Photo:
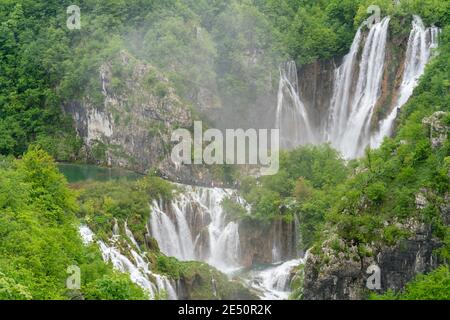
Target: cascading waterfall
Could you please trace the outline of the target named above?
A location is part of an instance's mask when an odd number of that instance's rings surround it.
[[[393,127],[396,118],[400,109],[409,99],[418,83],[418,80],[425,70],[426,65],[429,61],[432,55],[432,50],[438,47],[438,37],[440,29],[436,27],[425,28],[424,24],[419,16],[413,16],[412,29],[409,37],[406,55],[404,72],[401,85],[399,90],[396,104],[394,108],[387,118],[380,123],[380,130],[372,137],[371,146],[377,149],[381,144],[384,137],[392,135]]]
[[[104,262],[111,262],[114,268],[121,272],[129,274],[131,280],[149,294],[150,299],[155,299],[157,294],[166,293],[168,300],[177,300],[178,298],[174,285],[172,283],[167,277],[151,272],[149,268],[149,264],[144,257],[133,249],[129,248],[130,253],[134,260],[134,263],[113,245],[118,242],[121,235],[115,234],[111,240],[111,246],[100,240],[96,242],[98,243]],[[80,234],[84,244],[88,245],[93,243],[95,236],[93,232],[86,226],[82,225],[79,229]],[[124,228],[127,235],[130,239],[130,241],[138,247],[136,242],[132,233],[125,224]]]
[[[305,259],[296,259],[272,266],[261,271],[253,271],[249,273],[248,285],[261,294],[262,299],[271,300],[283,300],[288,298],[290,290],[290,285],[292,278],[292,272],[295,268],[304,263]]]
[[[162,252],[169,256],[172,256],[185,261],[195,259],[194,250],[194,245],[191,234],[187,225],[187,221],[183,214],[180,214],[179,208],[175,206],[175,221],[172,221],[168,215],[162,210],[162,204],[154,200],[152,207],[152,211],[150,220],[151,234],[157,241]]]
[[[232,197],[238,202],[245,206],[245,201],[237,196],[234,190],[215,188],[206,188],[187,186],[179,186],[185,190],[169,203],[155,202],[153,203],[149,229],[151,234],[157,241],[162,252],[169,256],[173,256],[181,260],[193,260],[204,261],[225,273],[235,275],[243,271],[240,265],[241,247],[239,233],[239,224],[228,219],[221,205],[222,200],[227,197]],[[258,271],[251,271],[250,280],[246,280],[247,284],[258,292],[262,298],[271,299],[287,299],[290,289],[291,271],[304,261],[300,258],[283,263],[281,255],[283,243],[282,236],[278,237],[283,231],[281,223],[275,225],[273,244],[273,265],[266,266]],[[295,226],[293,232],[298,228],[298,222],[296,218]],[[295,247],[295,243],[285,243],[285,245]],[[297,241],[297,234],[294,235],[292,241]],[[298,252],[292,252],[291,256],[295,257]]]
[[[130,231],[128,227],[128,223],[129,222],[125,221],[124,226],[126,236],[127,236],[134,246],[138,249],[139,249],[139,246],[136,240],[135,239],[133,234],[131,230]]]
[[[162,252],[169,256],[175,257],[181,260],[197,260],[206,262],[225,272],[229,272],[239,268],[240,248],[239,228],[236,222],[228,221],[221,205],[222,200],[226,197],[234,195],[231,190],[215,188],[205,188],[184,186],[185,191],[176,199],[168,204],[168,208],[163,208],[163,203],[153,202],[150,223],[151,234],[157,241]]]
[[[379,147],[384,137],[392,134],[393,126],[399,110],[410,98],[417,83],[432,55],[432,49],[437,47],[438,43],[439,28],[435,27],[426,28],[419,16],[414,16],[406,54],[402,82],[396,96],[393,108],[389,115],[379,123],[379,128],[375,133],[371,132],[374,118],[374,112],[381,95],[382,84],[385,66],[388,31],[390,21],[390,17],[386,17],[378,23],[373,25],[365,37],[362,26],[357,31],[349,52],[344,58],[340,66],[335,70],[333,91],[328,110],[327,121],[321,122],[326,124],[315,128],[310,120],[312,110],[308,110],[300,99],[300,95],[298,91],[298,78],[294,61],[281,66],[276,119],[276,127],[280,129],[281,144],[282,148],[290,148],[309,143],[321,143],[328,142],[341,153],[347,159],[357,158],[363,155],[365,149],[369,146],[374,148]]]
[[[380,22],[372,26],[365,42],[359,66],[358,79],[356,83],[356,88],[350,98],[351,87],[354,82],[350,80],[354,75],[354,66],[357,55],[352,52],[342,67],[346,71],[342,75],[346,81],[341,82],[342,79],[338,77],[335,81],[337,89],[333,95],[331,110],[335,112],[336,116],[329,127],[333,134],[328,134],[328,138],[332,145],[342,152],[345,158],[355,158],[361,156],[365,148],[369,145],[370,139],[370,125],[374,109],[381,92],[381,83],[384,70],[385,55],[389,22],[391,18],[387,17]],[[357,38],[361,37],[358,32]],[[342,88],[339,86],[347,86]],[[336,94],[340,95],[335,97]]]
[[[293,148],[299,145],[309,143],[314,143],[316,140],[307,111],[304,104],[300,99],[299,92],[297,67],[294,61],[290,61],[280,66],[280,79],[278,93],[278,97],[276,119],[276,128],[280,130],[280,145],[284,148]]]
[[[152,211],[146,231],[157,241],[161,251],[168,256],[172,256],[184,261],[192,260],[203,261],[230,275],[236,275],[242,272],[241,259],[241,240],[239,234],[239,222],[231,221],[226,215],[221,204],[226,197],[230,197],[248,209],[248,204],[238,196],[234,190],[215,188],[207,188],[177,185],[182,191],[170,202],[154,201],[151,207]],[[115,219],[113,229],[113,235],[108,244],[102,241],[97,241],[104,260],[111,263],[115,269],[129,274],[132,281],[144,289],[152,299],[163,292],[167,294],[167,299],[177,299],[177,289],[181,289],[180,284],[172,281],[166,277],[153,273],[150,269],[150,265],[125,220],[122,233],[119,223]],[[275,237],[274,241],[277,254],[273,261],[277,264],[266,266],[267,270],[255,273],[256,277],[265,279],[261,291],[261,297],[286,298],[289,292],[290,272],[294,266],[300,264],[303,260],[293,260],[287,264],[283,263],[280,256],[284,239]],[[85,244],[93,243],[95,236],[87,226],[80,226],[80,233]],[[273,232],[283,233],[281,225]],[[270,277],[275,277],[274,285],[270,284]],[[290,241],[287,246],[293,245]],[[129,253],[124,255],[124,250]],[[289,233],[296,231],[292,229]],[[122,238],[123,233],[126,238]]]

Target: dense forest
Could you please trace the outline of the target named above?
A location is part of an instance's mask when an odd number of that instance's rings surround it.
[[[112,61],[112,79],[110,85],[116,92],[125,92],[130,71],[113,61],[124,50],[137,59],[151,65],[155,72],[146,77],[146,86],[155,97],[164,98],[173,90],[196,118],[203,118],[201,96],[211,91],[227,114],[244,115],[247,109],[257,109],[260,98],[276,91],[280,63],[292,59],[299,66],[343,56],[348,52],[357,29],[369,15],[367,8],[374,4],[381,7],[382,16],[393,16],[392,28],[400,33],[405,16],[419,15],[427,25],[441,28],[438,51],[427,67],[412,97],[402,109],[393,138],[386,138],[379,149],[367,149],[362,159],[347,161],[328,144],[303,146],[280,153],[280,172],[273,176],[261,177],[247,176],[238,169],[224,168],[222,174],[239,186],[238,193],[245,203],[230,195],[221,202],[223,209],[232,219],[264,228],[277,220],[291,222],[298,217],[298,250],[311,252],[324,266],[334,260],[324,253],[326,247],[336,254],[371,257],[375,247],[392,246],[413,235],[404,226],[412,220],[428,225],[440,245],[435,253],[441,263],[435,271],[418,276],[401,291],[367,295],[371,299],[450,299],[450,236],[448,212],[450,165],[450,142],[447,135],[438,146],[429,138],[434,134],[428,124],[439,111],[441,126],[450,127],[450,0],[402,0],[400,7],[390,0],[157,0],[80,0],[81,29],[69,30],[66,25],[68,1],[0,0],[0,299],[148,299],[148,293],[104,260],[96,245],[84,245],[78,231],[80,223],[89,225],[99,239],[106,241],[113,235],[112,224],[128,222],[139,245],[150,242],[144,236],[151,212],[150,204],[161,199],[171,201],[180,190],[151,172],[134,182],[122,182],[68,184],[55,162],[85,162],[83,142],[63,106],[84,97],[98,105],[105,103],[97,71],[105,61]],[[161,254],[157,244],[145,254],[157,273],[176,280],[191,279],[195,275],[217,279],[220,298],[253,297],[243,287],[202,263],[178,261]],[[71,265],[79,266],[83,275],[80,291],[66,289],[67,268]],[[300,267],[291,285],[291,299],[302,299],[304,268]],[[208,299],[212,290],[209,286],[194,288],[190,298]],[[417,194],[422,194],[426,201],[424,208],[417,207]],[[162,74],[168,81],[160,81],[156,74]],[[257,56],[258,64],[248,62]],[[164,294],[152,298],[168,298]]]

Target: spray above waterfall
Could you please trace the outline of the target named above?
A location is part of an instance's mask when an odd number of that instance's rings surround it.
[[[419,16],[414,15],[406,53],[401,84],[394,97],[387,116],[376,123],[384,79],[386,71],[385,65],[389,32],[390,17],[386,17],[380,21],[372,25],[367,33],[363,25],[357,31],[348,54],[344,56],[340,65],[334,70],[333,89],[327,110],[319,115],[327,121],[321,121],[319,126],[315,127],[311,120],[318,111],[317,107],[313,105],[307,105],[301,98],[298,75],[294,62],[290,62],[281,66],[276,117],[276,127],[280,129],[281,145],[285,148],[292,148],[305,144],[328,143],[341,152],[345,159],[357,158],[363,155],[367,147],[379,147],[384,137],[392,134],[394,123],[400,109],[410,98],[417,83],[432,55],[432,51],[438,44],[439,29],[435,27],[426,28]]]

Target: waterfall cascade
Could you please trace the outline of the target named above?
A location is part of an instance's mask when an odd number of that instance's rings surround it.
[[[181,260],[197,260],[206,262],[225,272],[229,272],[239,268],[240,250],[239,228],[236,222],[228,221],[221,205],[222,200],[226,197],[235,196],[233,191],[224,189],[184,186],[185,192],[164,207],[163,203],[153,202],[152,211],[150,222],[150,233],[157,241],[162,252],[169,256],[175,257]]]
[[[432,49],[437,47],[439,30],[435,27],[426,28],[419,16],[414,16],[403,69],[402,83],[396,94],[396,100],[390,113],[384,120],[380,121],[378,131],[373,133],[374,114],[382,92],[382,84],[385,71],[385,64],[390,17],[386,17],[378,23],[373,26],[365,37],[362,27],[358,29],[349,52],[343,59],[342,63],[335,71],[333,91],[326,117],[329,121],[324,121],[320,128],[314,128],[310,121],[314,111],[311,106],[307,106],[301,101],[298,89],[298,81],[295,64],[291,62],[281,67],[277,111],[276,127],[280,129],[281,147],[290,148],[305,144],[311,144],[328,142],[342,153],[345,158],[350,159],[362,156],[367,146],[379,147],[384,137],[392,134],[393,125],[400,109],[410,98],[417,83],[432,55]]]
[[[157,295],[164,293],[166,294],[169,300],[177,300],[178,296],[176,292],[176,285],[166,277],[152,272],[149,268],[149,262],[147,262],[145,257],[130,247],[129,250],[134,262],[124,255],[120,250],[115,247],[115,243],[120,240],[120,235],[114,235],[111,241],[111,246],[100,240],[97,241],[104,261],[107,262],[111,262],[114,268],[119,271],[130,275],[130,279],[149,294],[150,299],[155,299]],[[86,226],[80,226],[79,231],[85,245],[91,244],[94,240],[95,236],[91,230]],[[132,242],[137,244],[134,239],[134,236],[125,224],[125,232]]]
[[[248,282],[248,286],[259,292],[262,298],[268,300],[284,300],[288,298],[290,290],[290,284],[293,276],[292,272],[295,268],[304,263],[305,259],[295,259],[280,264],[271,266],[260,271],[256,270],[250,272]]]
[[[149,230],[151,234],[157,241],[162,252],[182,260],[199,260],[209,263],[225,273],[236,275],[245,272],[240,265],[241,241],[239,234],[239,224],[228,219],[221,205],[222,200],[228,197],[232,197],[241,204],[245,206],[244,200],[238,197],[234,191],[225,189],[183,186],[184,192],[180,193],[177,198],[169,203],[153,202]],[[295,259],[284,263],[282,259],[286,253],[291,257],[299,257],[298,253],[295,249],[297,239],[298,222],[296,218],[295,222],[287,232],[294,234],[287,236],[282,234],[284,230],[280,221],[275,224],[271,234],[267,234],[266,240],[271,244],[272,252],[272,261],[267,261],[274,264],[265,266],[262,270],[251,271],[251,281],[246,281],[249,286],[259,293],[262,298],[285,299],[288,295],[292,269],[302,263],[302,259]],[[264,246],[261,242],[261,251]]]
[[[345,157],[350,158],[361,156],[370,139],[370,125],[374,109],[381,92],[381,84],[384,68],[385,54],[388,30],[390,20],[388,17],[372,27],[366,40],[362,53],[355,91],[350,87],[342,89],[349,92],[353,91],[348,101],[337,98],[332,100],[334,104],[330,109],[337,110],[340,116],[336,119],[332,119],[330,127],[332,131],[337,131],[338,135],[329,135],[330,141],[332,145],[342,152]],[[342,85],[338,77],[336,80],[337,91],[343,90],[338,86]],[[353,55],[346,63],[354,63]],[[339,109],[344,109],[348,112],[340,112]],[[350,85],[351,81],[347,81],[346,85]],[[347,68],[348,71],[354,68]],[[353,75],[345,75],[351,77]],[[341,119],[342,116],[346,118]]]
[[[183,261],[189,261],[193,260],[206,262],[227,274],[237,275],[243,271],[241,264],[241,240],[239,234],[239,223],[231,220],[226,215],[221,204],[226,197],[231,197],[245,207],[247,206],[243,199],[239,198],[235,191],[227,189],[194,187],[177,185],[182,190],[171,202],[153,202],[151,216],[146,230],[158,243],[160,250],[165,254]],[[112,263],[113,267],[119,271],[129,273],[132,281],[142,287],[152,299],[162,292],[166,293],[168,299],[178,299],[179,285],[166,277],[153,273],[132,232],[125,221],[122,234],[120,224],[116,220],[113,229],[113,235],[108,244],[102,241],[97,241],[104,260]],[[275,227],[273,234],[267,236],[267,240],[274,250],[271,263],[259,273],[255,273],[257,278],[268,278],[263,281],[264,285],[256,291],[260,292],[261,297],[286,298],[289,290],[288,285],[292,268],[302,262],[301,260],[292,260],[289,265],[282,262],[283,250],[288,247],[289,256],[296,256],[295,248],[296,235],[291,235],[290,240],[286,240],[277,234],[284,230],[281,225]],[[79,230],[83,241],[86,245],[92,243],[96,237],[87,226],[81,226]],[[269,273],[273,271],[272,276],[276,277],[277,284],[270,285]],[[288,233],[296,232],[296,224],[289,229]],[[127,239],[121,239],[123,233]]]

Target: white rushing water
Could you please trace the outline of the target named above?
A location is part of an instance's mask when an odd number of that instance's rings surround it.
[[[424,73],[426,65],[432,56],[432,50],[438,47],[438,37],[440,30],[436,27],[425,28],[424,24],[419,16],[413,16],[412,29],[409,37],[406,55],[404,71],[401,85],[399,90],[396,104],[394,108],[387,118],[381,122],[379,131],[372,137],[371,146],[374,148],[379,148],[385,136],[391,136],[392,134],[394,123],[398,115],[400,109],[411,97],[420,77]]]
[[[336,89],[333,95],[331,109],[336,116],[331,118],[331,122],[329,128],[332,133],[328,135],[329,140],[334,147],[341,151],[345,158],[355,158],[361,156],[365,148],[369,145],[370,139],[370,126],[374,109],[381,92],[381,83],[384,70],[385,54],[389,22],[391,18],[387,17],[380,22],[374,25],[370,30],[364,45],[360,62],[358,76],[356,83],[356,87],[353,91],[354,83],[352,79],[356,74],[354,71],[355,60],[358,56],[352,52],[345,60],[342,67],[344,72],[335,79]],[[355,38],[358,42],[359,34]],[[342,81],[342,77],[346,80]]]
[[[150,220],[150,233],[157,241],[162,252],[167,255],[175,257],[181,260],[192,260],[203,261],[230,275],[237,275],[242,268],[240,264],[241,252],[240,247],[239,224],[228,219],[220,204],[225,197],[232,197],[245,206],[245,202],[232,190],[216,188],[207,188],[187,186],[182,186],[183,190],[171,203],[154,202],[152,206],[152,214]],[[289,294],[292,269],[302,263],[304,260],[293,260],[286,262],[281,261],[281,237],[275,237],[273,245],[272,259],[278,263],[256,271],[251,271],[250,279],[244,279],[246,284],[257,292],[262,299],[286,299]],[[274,232],[282,232],[281,227]],[[299,228],[296,222],[295,228]]]
[[[340,137],[344,134],[346,123],[350,113],[350,107],[352,95],[351,89],[354,84],[353,77],[355,71],[357,59],[357,55],[360,47],[362,35],[361,28],[359,28],[352,43],[350,51],[343,59],[342,65],[335,70],[335,75],[333,95],[331,101],[329,121],[328,127],[325,133],[327,141],[331,141],[336,139],[336,137]]]
[[[152,272],[149,268],[149,263],[144,256],[137,252],[133,249],[129,247],[129,251],[134,261],[132,261],[113,245],[120,240],[120,235],[114,235],[110,242],[111,242],[110,246],[101,240],[97,241],[104,261],[107,262],[111,262],[115,270],[129,274],[132,281],[139,286],[148,294],[150,299],[155,299],[159,295],[160,298],[164,294],[168,300],[177,300],[178,298],[174,284],[166,277]],[[95,235],[87,226],[83,225],[78,229],[85,245],[93,244]],[[137,245],[131,232],[125,224],[125,231],[130,240]]]
[[[293,275],[292,272],[295,268],[304,263],[304,259],[297,259],[267,267],[262,270],[253,270],[249,273],[247,281],[248,286],[257,291],[263,300],[284,300],[288,299],[290,292],[290,286]]]
[[[184,261],[195,260],[207,262],[222,271],[228,273],[239,268],[240,248],[239,228],[236,222],[228,221],[222,208],[221,203],[224,198],[233,195],[233,191],[225,189],[184,186],[184,191],[164,209],[162,203],[153,202],[150,223],[151,234],[157,241],[162,252],[169,256],[172,256]]]
[[[280,129],[281,144],[282,148],[292,148],[300,145],[329,142],[335,148],[347,159],[357,158],[363,155],[365,150],[369,146],[375,148],[379,147],[384,137],[392,135],[394,123],[402,106],[408,101],[417,85],[419,77],[424,73],[425,67],[432,56],[432,50],[438,46],[438,37],[440,30],[435,27],[426,28],[419,16],[414,16],[405,59],[402,83],[396,93],[396,99],[390,113],[381,121],[375,133],[372,127],[374,122],[375,109],[381,95],[381,90],[385,65],[385,60],[390,17],[386,17],[381,21],[372,26],[367,35],[362,27],[358,29],[349,52],[335,71],[333,90],[327,113],[321,117],[327,117],[327,122],[319,121],[321,127],[315,129],[311,121],[314,110],[309,110],[301,100],[298,88],[298,77],[294,61],[281,66],[276,119],[276,127]]]

